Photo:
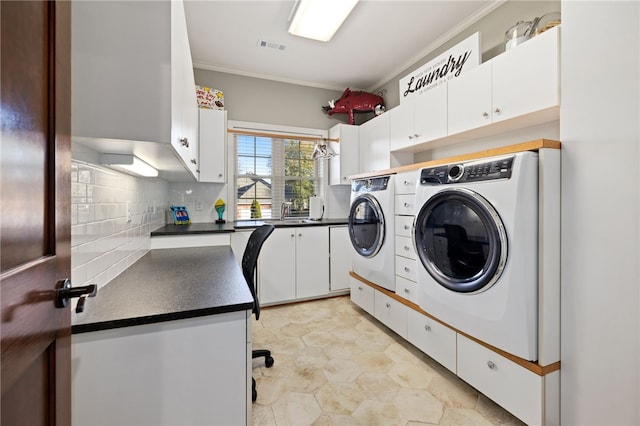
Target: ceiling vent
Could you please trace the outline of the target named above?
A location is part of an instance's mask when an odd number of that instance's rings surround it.
[[[266,41],[267,40],[261,40],[258,42],[258,46],[266,48],[269,48],[277,50],[282,51],[286,49],[286,46],[282,44],[275,43]]]

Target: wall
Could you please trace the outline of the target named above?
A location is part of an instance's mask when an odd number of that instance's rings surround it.
[[[72,280],[74,287],[92,283],[101,287],[123,271],[146,253],[149,248],[150,232],[164,224],[164,213],[167,202],[168,184],[161,179],[138,178],[73,159],[71,166],[72,194],[71,214]],[[127,202],[131,210],[131,221],[127,221]]]
[[[561,408],[562,425],[640,425],[640,315],[639,230],[640,178],[638,164],[640,157],[640,87],[638,81],[640,74],[640,3],[623,1],[564,1],[562,5],[562,98],[561,117],[562,163],[562,229]]]

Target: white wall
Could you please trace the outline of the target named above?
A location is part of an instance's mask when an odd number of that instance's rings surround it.
[[[564,425],[640,425],[640,325],[639,222],[640,184],[639,179],[640,109],[639,100],[640,4],[636,1],[562,1],[562,82],[561,132],[562,150],[562,221],[561,418]]]

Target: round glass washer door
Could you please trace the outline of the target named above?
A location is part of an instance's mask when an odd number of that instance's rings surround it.
[[[359,255],[368,258],[374,257],[380,250],[384,241],[385,235],[385,225],[384,216],[379,203],[376,198],[367,194],[359,195],[352,203],[350,209],[348,226],[350,239],[354,248]]]
[[[455,188],[442,191],[431,197],[422,207],[415,220],[414,243],[418,257],[427,271],[437,282],[451,291],[463,293],[477,293],[487,290],[496,282],[502,273],[506,264],[508,248],[505,228],[496,210],[488,201],[478,194],[465,188]]]

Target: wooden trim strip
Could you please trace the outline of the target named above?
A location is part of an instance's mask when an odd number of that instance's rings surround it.
[[[324,138],[320,137],[300,136],[293,134],[283,134],[273,133],[259,132],[243,130],[239,130],[228,128],[227,131],[229,133],[236,134],[240,134],[253,136],[274,138],[289,139],[301,140],[308,141],[317,141],[334,142],[339,143],[341,139],[337,138]]]
[[[354,278],[406,306],[434,320],[473,341],[523,367],[539,376],[544,376],[560,369],[560,361],[544,366],[538,364],[513,355],[486,343],[472,336],[453,327],[423,310],[417,305],[397,295],[397,294],[375,284],[363,278],[350,270],[349,275]]]
[[[366,173],[350,176],[350,179],[357,179],[383,175],[393,174],[420,169],[424,167],[430,167],[445,164],[478,159],[527,151],[537,151],[542,148],[561,149],[561,142],[547,139],[539,139],[532,141],[496,148],[456,156],[403,166],[375,172],[374,174],[370,173]]]

